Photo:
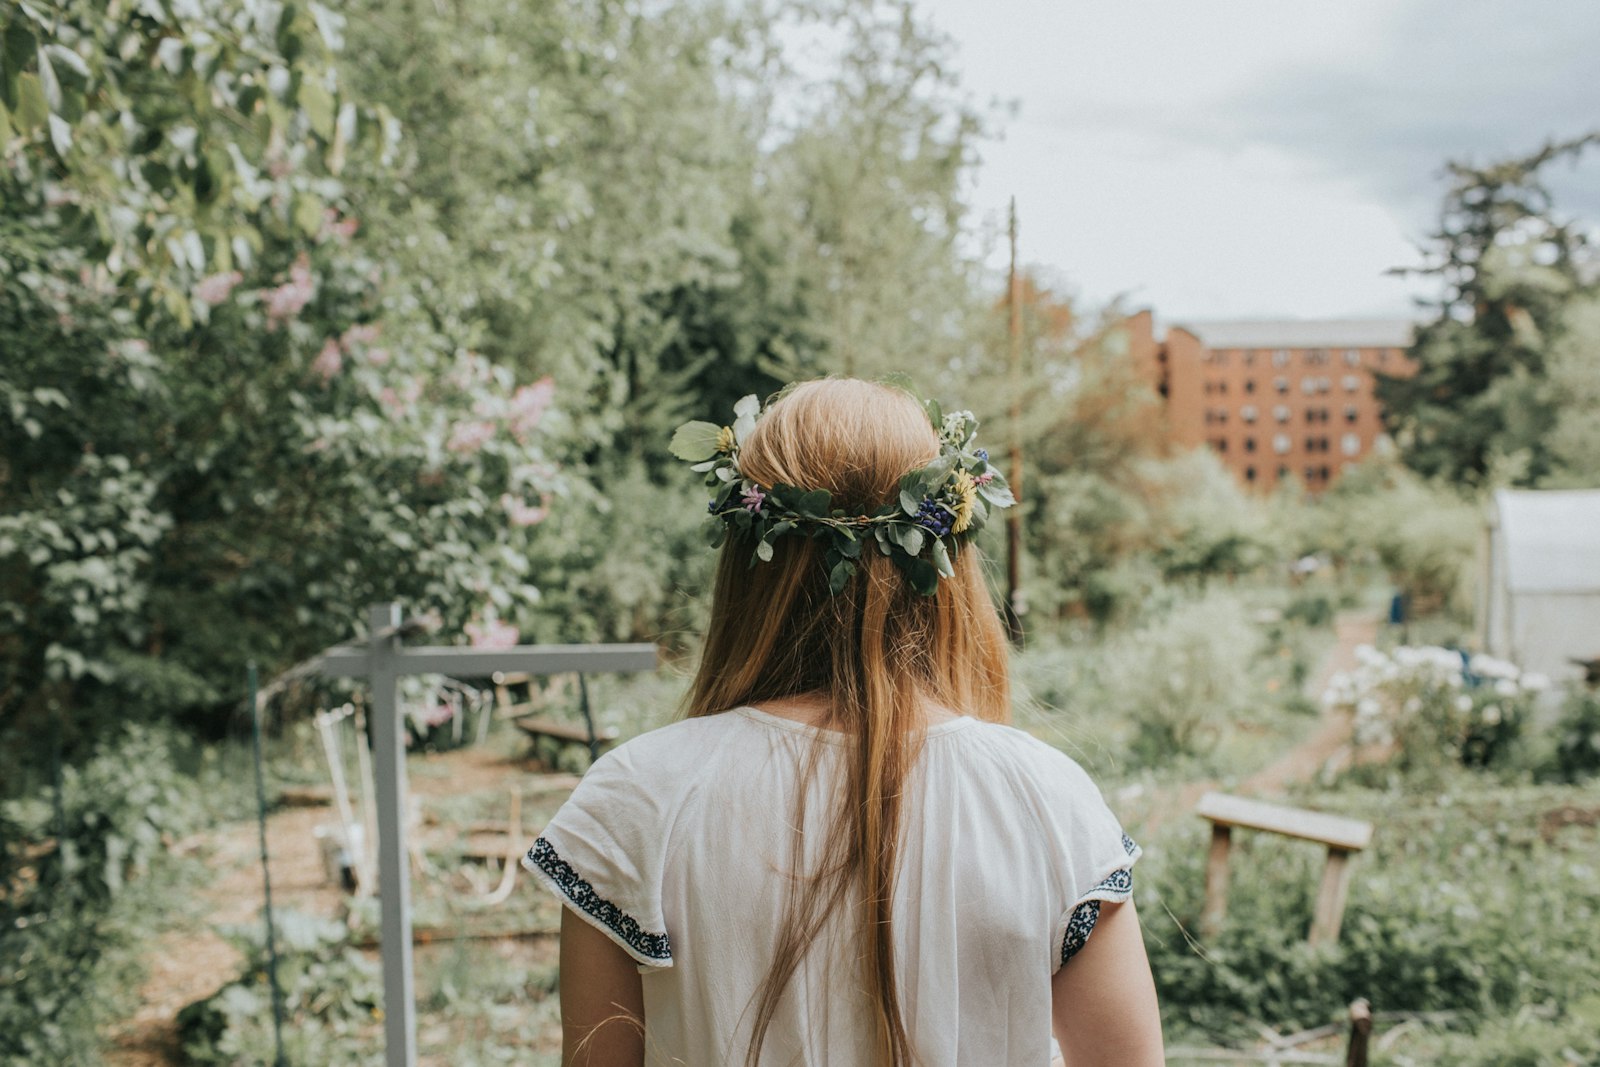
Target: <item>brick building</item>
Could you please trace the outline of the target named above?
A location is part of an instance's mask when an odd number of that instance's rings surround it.
[[[1150,311],[1140,311],[1127,320],[1129,354],[1137,370],[1165,400],[1168,437],[1179,446],[1208,445],[1245,485],[1269,491],[1292,472],[1310,492],[1324,490],[1343,468],[1368,455],[1383,432],[1380,407],[1374,394],[1374,372],[1405,375],[1413,370],[1403,351],[1411,343],[1413,324],[1404,320],[1243,321],[1177,323],[1157,342]]]

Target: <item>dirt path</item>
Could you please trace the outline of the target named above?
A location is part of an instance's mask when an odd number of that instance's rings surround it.
[[[159,937],[151,950],[136,1012],[109,1033],[108,1067],[177,1067],[182,1063],[175,1017],[181,1008],[212,993],[237,976],[243,961],[239,951],[218,932],[219,928],[246,924],[260,927],[263,896],[257,824],[252,821],[225,825],[181,846],[200,854],[217,878],[195,896],[191,917]],[[318,825],[339,822],[331,805],[285,808],[268,815],[267,835],[274,907],[326,917],[341,915],[345,895],[327,881],[315,832]],[[507,786],[512,779],[529,777],[530,766],[489,749],[469,748],[412,759],[409,780],[411,795],[422,800]]]
[[[1317,729],[1266,767],[1251,775],[1235,788],[1238,793],[1257,796],[1282,795],[1290,785],[1313,779],[1322,769],[1345,755],[1350,737],[1350,723],[1344,714],[1323,708]],[[1334,674],[1355,668],[1357,647],[1375,642],[1381,624],[1377,615],[1343,612],[1335,618],[1335,643],[1306,685],[1305,694],[1321,706],[1321,696]],[[1145,833],[1192,812],[1206,792],[1220,787],[1215,781],[1198,781],[1165,788],[1148,797],[1141,806],[1145,814],[1140,823]]]
[[[1351,737],[1351,725],[1347,715],[1323,708],[1321,725],[1314,734],[1247,779],[1240,787],[1241,792],[1254,795],[1278,795],[1284,793],[1288,785],[1312,779],[1326,766],[1344,752]],[[1356,650],[1359,646],[1375,644],[1381,623],[1377,616],[1351,613],[1339,615],[1335,621],[1336,644],[1328,653],[1316,675],[1308,683],[1305,694],[1321,706],[1321,697],[1335,674],[1352,670],[1357,666]]]

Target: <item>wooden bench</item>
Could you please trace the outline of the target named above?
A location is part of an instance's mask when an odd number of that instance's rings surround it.
[[[1196,813],[1212,822],[1212,837],[1206,872],[1205,902],[1202,914],[1202,933],[1209,938],[1217,935],[1225,918],[1228,881],[1228,859],[1233,827],[1264,831],[1318,843],[1327,846],[1327,857],[1308,940],[1313,945],[1337,942],[1348,891],[1351,855],[1366,848],[1372,838],[1373,824],[1364,821],[1212,792],[1202,797]]]
[[[592,760],[618,740],[620,733],[615,727],[595,729],[590,708],[587,683],[583,675],[554,676],[542,691],[536,689],[533,677],[527,674],[499,672],[493,676],[497,701],[497,713],[506,718],[537,744],[543,739],[554,743],[558,753],[570,745],[581,745],[587,749]],[[564,697],[573,689],[572,679],[576,680],[578,703],[585,722],[581,725],[539,714],[540,710],[553,704],[558,693]],[[525,701],[516,701],[512,691],[516,686],[526,686],[528,695]]]

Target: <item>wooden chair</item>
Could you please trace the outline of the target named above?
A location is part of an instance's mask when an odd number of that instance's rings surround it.
[[[1196,813],[1212,822],[1212,839],[1207,863],[1205,901],[1202,916],[1202,933],[1211,938],[1219,932],[1227,911],[1228,861],[1233,827],[1264,831],[1326,845],[1327,857],[1308,940],[1313,945],[1337,942],[1348,891],[1351,855],[1366,848],[1372,838],[1373,824],[1363,821],[1213,792],[1202,797]]]

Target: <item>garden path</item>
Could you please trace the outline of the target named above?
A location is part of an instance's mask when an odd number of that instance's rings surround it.
[[[1345,714],[1322,706],[1321,697],[1333,675],[1357,666],[1356,648],[1376,641],[1382,621],[1376,614],[1351,612],[1339,614],[1334,620],[1335,643],[1306,684],[1305,695],[1323,709],[1316,731],[1231,789],[1244,795],[1265,796],[1282,795],[1290,785],[1313,779],[1319,772],[1347,757],[1352,727]],[[1210,780],[1185,783],[1153,792],[1141,804],[1137,799],[1130,805],[1132,820],[1147,834],[1162,825],[1192,813],[1205,792],[1221,788],[1223,783]]]
[[[262,891],[257,824],[253,820],[220,826],[175,847],[202,856],[214,876],[176,922],[156,939],[146,961],[147,973],[139,993],[139,1008],[109,1034],[108,1067],[179,1067],[183,1062],[175,1016],[181,1008],[214,992],[237,976],[244,960],[238,950],[217,931],[231,925],[260,925]],[[330,919],[342,914],[345,895],[326,881],[315,827],[338,822],[331,803],[280,809],[267,817],[267,836],[274,906]],[[416,757],[410,780],[411,794],[424,799],[500,787],[513,777],[527,777],[529,765],[487,748],[466,748]],[[551,775],[549,785],[559,785],[566,776]]]

